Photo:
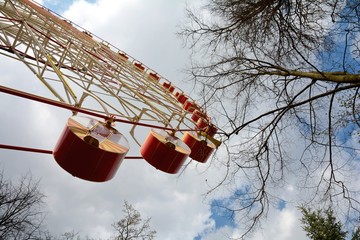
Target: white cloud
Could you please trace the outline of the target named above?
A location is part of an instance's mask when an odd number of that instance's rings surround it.
[[[181,72],[184,67],[188,57],[185,49],[181,47],[181,41],[175,34],[178,30],[178,26],[184,17],[184,11],[185,1],[179,0],[175,1],[155,0],[151,1],[131,0],[114,1],[108,0],[100,0],[93,4],[83,1],[76,1],[64,15],[64,16],[115,46],[159,73],[159,74],[180,86],[185,91],[190,90],[192,86],[183,84],[184,76]]]
[[[275,210],[276,212],[271,213],[269,216],[268,223],[264,224],[262,228],[254,234],[253,239],[262,240],[286,240],[290,239],[295,240],[301,240],[306,239],[305,233],[301,228],[299,224],[299,220],[301,217],[300,213],[295,209],[287,209],[287,208],[282,211]]]

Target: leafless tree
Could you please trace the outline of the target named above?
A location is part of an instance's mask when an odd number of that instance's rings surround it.
[[[121,240],[150,240],[154,239],[157,231],[150,229],[150,224],[151,217],[143,220],[140,214],[132,205],[125,201],[123,207],[124,217],[118,221],[111,225],[115,231],[114,237],[108,239]],[[100,238],[93,238],[89,236],[81,236],[79,232],[72,230],[59,235],[54,235],[47,231],[39,231],[39,234],[34,237],[28,239],[45,240],[93,240],[97,239],[100,240]]]
[[[187,9],[188,22],[179,33],[192,51],[192,64],[189,68],[189,74],[199,88],[203,101],[203,108],[216,117],[228,159],[219,159],[227,169],[224,179],[213,187],[210,192],[220,187],[235,186],[231,204],[223,206],[239,214],[246,234],[255,229],[268,211],[270,204],[275,203],[281,198],[279,189],[290,184],[302,193],[295,204],[317,203],[346,205],[345,213],[349,218],[359,212],[359,186],[351,183],[356,181],[359,169],[358,142],[360,122],[359,116],[360,64],[359,60],[360,6],[359,1],[347,1],[329,0],[325,1],[299,0],[208,0],[207,4],[197,9]],[[239,191],[239,180],[243,181]]]
[[[121,219],[117,222],[113,224],[113,228],[116,232],[115,240],[129,240],[133,239],[150,240],[154,239],[155,235],[156,235],[156,231],[151,229],[149,223],[152,218],[148,218],[144,220],[141,217],[140,212],[134,209],[132,205],[125,201],[123,207],[124,218]]]
[[[2,173],[0,173],[0,239],[40,239],[42,235],[41,226],[44,216],[42,208],[44,195],[39,191],[39,183],[33,181],[31,175],[29,174],[21,178],[19,182],[15,184],[5,179]]]

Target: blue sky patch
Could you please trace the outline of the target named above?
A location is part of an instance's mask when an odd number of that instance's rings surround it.
[[[218,229],[225,226],[236,227],[236,225],[234,219],[234,215],[233,211],[227,208],[226,207],[231,200],[227,199],[223,199],[219,200],[213,200],[210,205],[211,207],[211,214],[210,218],[214,220],[215,222],[215,228]]]
[[[339,139],[341,143],[345,143],[350,139],[353,132],[354,131],[358,128],[356,124],[352,122],[350,123],[342,129],[341,130],[337,135],[338,141]]]
[[[327,71],[338,71],[357,74],[360,67],[358,53],[354,51],[351,47],[358,38],[357,33],[359,32],[352,29],[357,28],[358,20],[357,13],[353,11],[355,5],[359,3],[356,1],[347,1],[347,4],[341,13],[342,16],[346,16],[347,21],[343,21],[335,25],[333,29],[329,33],[325,40],[327,44],[327,49],[319,49],[318,56],[321,62],[320,70]]]
[[[237,226],[235,219],[235,212],[231,209],[235,206],[236,207],[246,206],[250,204],[251,195],[249,196],[250,189],[249,185],[234,191],[233,195],[226,198],[221,198],[212,200],[210,204],[210,208],[211,214],[209,220],[214,221],[215,225],[213,229],[207,229],[197,235],[193,240],[201,240],[205,236],[210,233],[224,227],[236,228]]]
[[[203,237],[214,231],[223,227],[228,226],[232,228],[236,228],[236,225],[234,217],[234,212],[230,209],[226,207],[229,206],[236,200],[232,197],[230,198],[216,199],[211,202],[210,205],[211,215],[209,220],[213,220],[215,223],[215,227],[213,228],[206,229],[202,232],[197,235],[193,240],[199,240],[203,239]]]
[[[277,204],[277,209],[281,211],[286,208],[286,201],[282,199],[280,199]]]
[[[76,0],[44,0],[44,6],[49,9],[59,14],[61,14],[67,10],[73,3]],[[97,0],[86,0],[86,2],[93,3],[97,2],[95,1]]]

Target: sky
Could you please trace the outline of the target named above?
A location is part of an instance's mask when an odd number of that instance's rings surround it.
[[[214,203],[225,200],[230,194],[225,192],[206,195],[207,191],[220,180],[225,171],[217,161],[210,161],[205,164],[191,163],[181,174],[171,175],[158,171],[142,160],[124,160],[113,180],[103,183],[89,182],[73,177],[58,166],[51,155],[5,150],[0,149],[0,165],[6,177],[15,180],[30,172],[34,178],[39,179],[41,188],[46,196],[45,200],[47,208],[46,227],[55,235],[70,231],[78,232],[82,236],[105,239],[112,236],[111,224],[122,217],[122,204],[126,200],[145,217],[151,217],[151,227],[157,231],[157,239],[175,240],[179,239],[200,240],[223,239],[227,237],[239,238],[239,227],[233,219],[229,218],[229,214],[214,207]],[[160,73],[196,99],[196,93],[191,82],[183,81],[187,78],[183,70],[189,63],[189,51],[182,46],[182,41],[176,35],[180,25],[185,21],[184,10],[187,3],[182,0],[116,0],[68,1],[42,0],[43,4],[117,47]],[[0,93],[1,99],[0,104],[1,114],[0,143],[47,149],[53,149],[71,112],[22,99]],[[305,234],[302,230],[299,222],[300,214],[296,207],[281,200],[278,205],[270,208],[267,221],[249,239],[263,240],[305,239]],[[37,92],[40,96],[44,94],[36,77],[19,62],[0,56],[1,67],[0,78],[1,85]],[[282,195],[293,195],[293,188],[289,185],[282,189]],[[221,148],[217,153],[219,158],[223,156]],[[190,4],[199,4],[199,0],[195,0]]]

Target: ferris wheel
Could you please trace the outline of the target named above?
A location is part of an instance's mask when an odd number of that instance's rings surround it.
[[[1,85],[0,92],[70,110],[70,116],[54,150],[47,150],[0,144],[0,148],[52,154],[57,163],[65,170],[74,176],[90,181],[101,182],[109,180],[114,176],[122,161],[127,158],[142,158],[154,167],[164,172],[172,174],[177,173],[188,157],[204,164],[221,142],[213,138],[218,129],[211,121],[206,111],[189,96],[155,71],[103,40],[44,7],[29,0],[0,0],[0,54],[17,60],[27,66],[38,80],[51,94],[50,98]],[[116,122],[130,125],[129,131],[120,133],[115,127]],[[148,134],[144,139],[136,130],[140,127],[148,129]],[[137,148],[138,156],[126,156],[130,148]],[[128,137],[132,139],[133,144],[129,144]]]

